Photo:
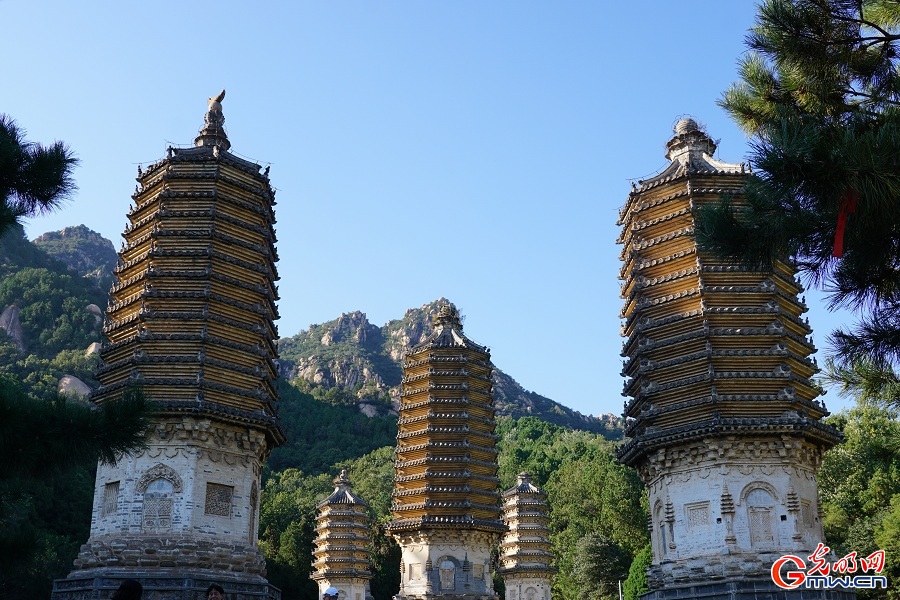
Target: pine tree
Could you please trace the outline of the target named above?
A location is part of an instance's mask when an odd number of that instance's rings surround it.
[[[0,236],[22,217],[35,215],[57,208],[76,188],[70,173],[78,161],[65,143],[57,141],[48,147],[24,140],[25,131],[19,128],[14,120],[5,115],[0,115]]]
[[[753,266],[764,267],[787,255],[794,259],[802,277],[829,292],[830,308],[843,307],[857,310],[862,319],[850,329],[841,329],[830,335],[839,365],[847,366],[861,360],[881,368],[900,362],[900,74],[900,3],[887,0],[768,0],[760,6],[756,24],[746,39],[750,51],[740,64],[741,80],[724,93],[720,103],[751,137],[751,162],[757,173],[748,183],[745,204],[733,204],[727,197],[719,204],[698,210],[697,238],[703,248]]]

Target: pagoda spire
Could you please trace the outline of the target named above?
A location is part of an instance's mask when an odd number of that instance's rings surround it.
[[[225,151],[229,150],[231,145],[224,127],[225,119],[221,103],[225,96],[224,88],[217,96],[208,99],[208,110],[204,118],[204,125],[201,129],[197,138],[195,138],[194,145],[198,147],[203,146],[215,146]]]

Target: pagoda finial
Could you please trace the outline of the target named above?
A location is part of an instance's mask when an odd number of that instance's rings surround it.
[[[667,144],[667,158],[674,161],[689,161],[690,154],[706,154],[710,156],[714,155],[716,148],[716,144],[707,134],[704,127],[687,114],[678,119],[673,128],[674,137]]]
[[[517,477],[519,485],[526,484],[526,485],[531,483],[531,477],[529,473],[523,470],[519,473]]]
[[[352,486],[346,469],[342,469],[340,473],[333,481],[334,484],[339,487],[351,488]]]
[[[433,325],[436,329],[447,327],[460,331],[462,331],[462,326],[460,314],[458,310],[453,303],[449,303],[442,306],[441,307],[433,319]]]
[[[204,118],[204,125],[194,143],[196,147],[205,146],[212,146],[227,151],[231,146],[224,128],[224,124],[225,120],[221,104],[225,96],[224,88],[219,94],[214,97],[208,98],[208,110]]]

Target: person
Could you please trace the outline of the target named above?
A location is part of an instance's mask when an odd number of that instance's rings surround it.
[[[124,579],[117,590],[112,595],[111,600],[140,600],[142,597],[143,587],[139,582],[133,579]]]
[[[338,600],[339,591],[334,587],[330,587],[323,592],[323,600]]]
[[[225,596],[224,588],[217,584],[213,583],[208,587],[207,592],[207,600],[224,600]]]

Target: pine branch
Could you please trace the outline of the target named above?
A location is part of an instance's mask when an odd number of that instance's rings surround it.
[[[63,395],[46,402],[27,396],[16,383],[0,378],[0,479],[40,477],[61,471],[73,465],[90,463],[99,460],[105,463],[114,463],[124,454],[144,447],[144,437],[149,427],[154,408],[139,389],[128,390],[119,400],[105,404],[102,408],[94,408],[70,402]]]

